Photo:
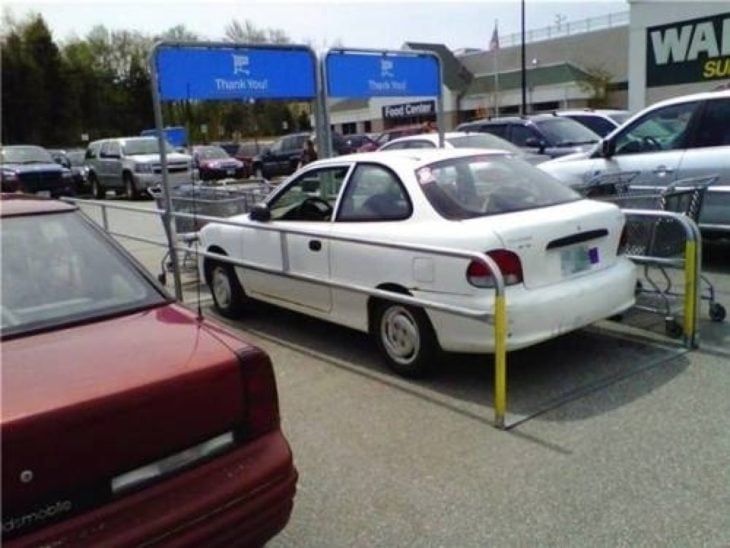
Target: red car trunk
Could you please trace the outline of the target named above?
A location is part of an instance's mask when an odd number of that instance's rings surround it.
[[[61,500],[71,500],[75,509],[111,495],[111,478],[169,455],[241,426],[246,416],[246,392],[239,358],[232,349],[269,360],[255,348],[229,348],[223,341],[226,336],[198,323],[192,313],[176,305],[169,305],[106,321],[3,342],[2,423],[3,449],[3,506],[5,515],[47,507]]]

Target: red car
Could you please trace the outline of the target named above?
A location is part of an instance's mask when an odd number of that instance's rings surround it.
[[[4,546],[120,546],[147,544],[205,546],[260,545],[284,528],[291,514],[297,478],[290,448],[280,429],[277,390],[271,363],[266,353],[174,302],[163,289],[135,260],[72,205],[20,195],[2,195],[0,201],[2,260],[2,539]]]
[[[248,170],[243,162],[231,156],[221,146],[207,145],[202,145],[198,146],[194,146],[192,150],[194,164],[198,172],[199,178],[204,181],[219,180],[229,178],[241,179],[248,176]]]

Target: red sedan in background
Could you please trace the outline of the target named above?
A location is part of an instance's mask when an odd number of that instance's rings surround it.
[[[204,181],[214,181],[228,178],[241,179],[247,177],[248,173],[243,162],[230,156],[222,147],[213,145],[202,145],[198,146],[194,146],[192,151],[194,166],[198,171],[198,178]]]
[[[1,335],[2,339],[2,541],[5,546],[122,546],[147,544],[216,546],[261,545],[286,525],[292,508],[297,476],[291,452],[280,426],[277,390],[270,358],[262,351],[173,301],[148,272],[72,205],[15,194],[0,198],[2,261]]]

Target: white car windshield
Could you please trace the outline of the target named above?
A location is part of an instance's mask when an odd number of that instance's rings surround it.
[[[82,218],[79,213],[70,212],[2,218],[1,243],[3,252],[0,308],[2,313],[0,333],[4,336],[21,334],[38,329],[44,329],[147,307],[165,301],[165,297],[119,252]]]
[[[491,134],[484,133],[453,137],[447,137],[446,141],[456,148],[485,148],[509,151],[516,154],[522,154],[522,151],[517,146],[506,140]]]
[[[434,209],[446,219],[459,220],[551,206],[581,199],[580,195],[543,172],[521,160],[510,156],[496,154],[462,157],[438,162],[419,168],[416,172],[417,180]]]

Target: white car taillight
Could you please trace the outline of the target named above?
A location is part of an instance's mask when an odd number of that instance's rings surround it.
[[[521,262],[518,256],[514,253],[510,251],[502,249],[487,251],[487,255],[495,261],[500,270],[504,279],[505,285],[514,285],[523,282],[523,275]],[[493,275],[483,263],[476,261],[472,261],[467,268],[466,275],[467,279],[472,286],[483,288],[489,288],[495,286]]]

